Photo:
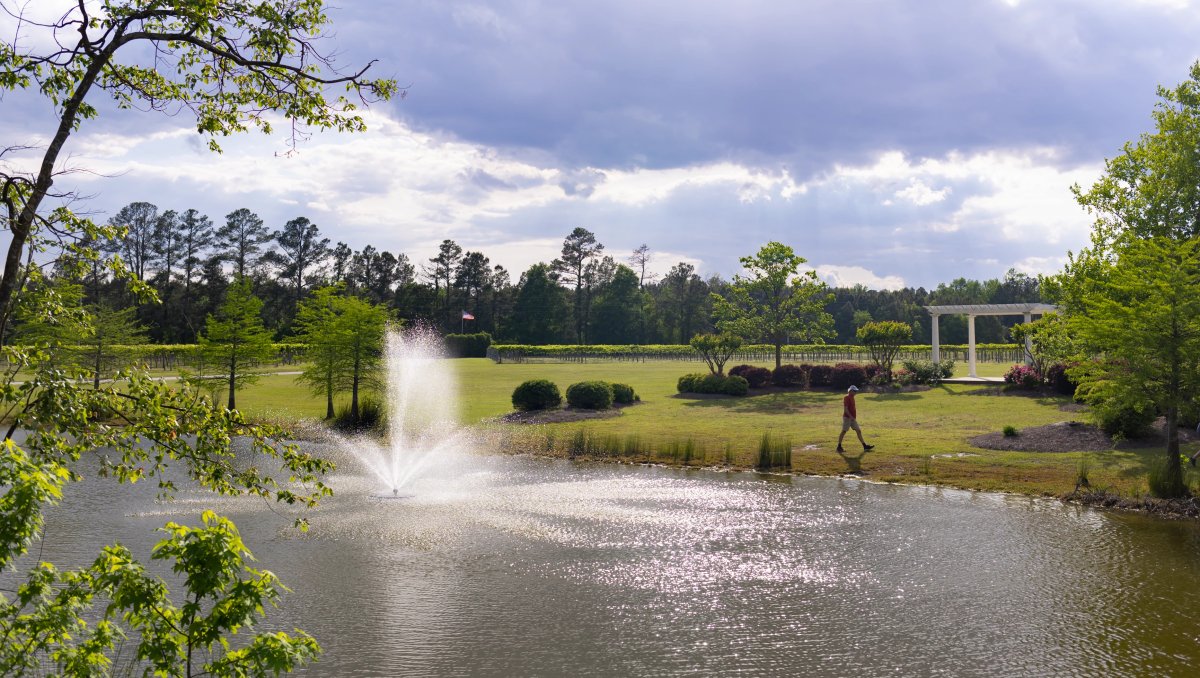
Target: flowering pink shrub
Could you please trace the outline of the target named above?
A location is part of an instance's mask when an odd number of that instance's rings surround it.
[[[1006,383],[1015,385],[1021,388],[1032,389],[1038,388],[1042,383],[1042,376],[1031,366],[1018,364],[1011,367],[1005,375],[1004,379]]]

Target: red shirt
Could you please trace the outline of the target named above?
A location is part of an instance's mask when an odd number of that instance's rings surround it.
[[[856,418],[856,407],[853,393],[849,393],[843,398],[844,408],[843,417]]]

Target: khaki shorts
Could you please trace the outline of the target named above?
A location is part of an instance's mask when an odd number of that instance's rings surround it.
[[[861,433],[861,429],[855,418],[847,417],[843,417],[843,426],[842,431],[843,433],[851,429]]]

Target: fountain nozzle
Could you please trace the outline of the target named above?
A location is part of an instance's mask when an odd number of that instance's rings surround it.
[[[398,488],[393,487],[393,497],[398,496]]]

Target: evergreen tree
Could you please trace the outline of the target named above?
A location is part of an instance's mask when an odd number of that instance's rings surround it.
[[[120,209],[110,220],[111,225],[126,229],[126,234],[114,243],[117,252],[121,254],[132,273],[144,281],[152,256],[152,248],[153,234],[158,221],[157,206],[147,202],[134,202]]]
[[[221,370],[221,380],[228,385],[228,409],[236,409],[236,391],[257,381],[258,376],[249,370],[273,356],[274,349],[270,334],[264,326],[261,316],[263,303],[252,293],[249,278],[237,277],[227,290],[225,299],[214,315],[208,316],[205,332],[199,340],[208,361]]]
[[[333,327],[334,335],[341,338],[340,347],[341,358],[336,375],[336,388],[351,393],[350,415],[351,423],[360,422],[360,394],[364,388],[378,386],[380,372],[383,365],[383,347],[386,334],[388,316],[385,308],[357,297],[350,296],[337,298],[334,307],[337,319]]]
[[[196,209],[189,209],[184,212],[180,221],[180,252],[182,259],[182,270],[181,321],[187,330],[184,336],[188,341],[194,341],[198,333],[198,320],[201,315],[197,310],[196,297],[197,274],[201,269],[214,238],[212,222],[206,215],[200,214]]]
[[[240,208],[226,215],[226,224],[216,231],[215,236],[217,247],[224,260],[233,263],[234,278],[247,278],[257,272],[263,255],[263,246],[271,241],[272,235],[258,216],[246,208]]]
[[[304,217],[298,217],[287,222],[282,230],[274,232],[273,236],[278,244],[279,251],[271,254],[270,260],[281,265],[281,276],[287,280],[291,290],[290,305],[293,309],[304,295],[306,281],[314,269],[319,269],[330,256],[329,238],[321,238],[318,226]]]
[[[326,419],[334,418],[334,397],[338,393],[339,377],[346,356],[343,348],[349,339],[343,335],[344,328],[339,324],[344,290],[341,285],[320,288],[299,304],[295,321],[296,341],[306,346],[305,357],[308,365],[297,380],[308,385],[314,395],[324,396],[326,400]]]
[[[543,263],[534,265],[522,275],[512,315],[510,331],[519,343],[538,344],[556,343],[563,340],[567,310],[562,288],[554,282],[550,275],[550,267]]]
[[[597,343],[608,344],[622,344],[635,343],[641,325],[642,297],[637,274],[628,267],[621,265],[617,269],[611,281],[598,291],[593,311],[590,337]]]
[[[584,343],[587,324],[587,305],[584,297],[587,280],[585,274],[588,265],[605,247],[597,241],[593,232],[581,227],[576,227],[564,240],[560,257],[552,262],[552,267],[564,284],[574,285],[574,299],[573,314],[575,322],[575,341],[580,344]]]

